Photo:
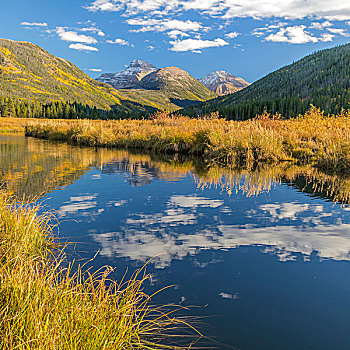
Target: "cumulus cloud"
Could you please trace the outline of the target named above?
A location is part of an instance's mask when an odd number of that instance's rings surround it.
[[[122,10],[123,6],[123,4],[117,4],[117,1],[101,0],[97,0],[93,2],[88,6],[84,8],[88,9],[88,10],[93,12],[100,11],[118,11]]]
[[[62,40],[70,42],[75,42],[88,44],[92,44],[97,43],[97,40],[93,37],[82,34],[78,34],[78,33],[74,31],[68,30],[64,27],[56,27],[56,32],[60,38]]]
[[[171,30],[171,31],[167,33],[169,37],[173,39],[177,39],[180,35],[181,38],[186,37],[187,37],[190,35],[182,31],[178,30]]]
[[[333,25],[334,24],[329,21],[324,21],[323,23],[319,22],[312,22],[310,28],[322,30],[325,28],[327,28],[333,26]]]
[[[26,26],[31,26],[42,27],[46,27],[49,25],[45,22],[41,23],[42,22],[22,22],[21,25]]]
[[[114,40],[107,40],[106,42],[110,44],[117,44],[123,46],[130,46],[130,43],[127,41],[123,39],[119,38],[118,38]]]
[[[76,50],[83,51],[95,51],[95,52],[99,51],[98,48],[91,46],[79,43],[75,43],[77,44],[71,44],[70,43],[69,48]]]
[[[214,16],[220,15],[225,18],[249,17],[254,18],[269,18],[273,17],[280,18],[303,18],[313,16],[330,20],[350,20],[350,2],[342,0],[309,0],[306,4],[305,0],[287,0],[283,1],[277,0],[235,0],[234,2],[231,0],[96,0],[86,7],[89,11],[123,11],[125,15],[132,15],[145,12],[162,15],[177,11],[187,11],[194,10]]]
[[[324,33],[319,40],[323,42],[329,42],[333,41],[333,40],[335,36],[335,35],[328,33]]]
[[[202,52],[200,50],[204,48],[217,47],[219,47],[229,45],[229,43],[224,40],[220,38],[213,40],[190,39],[171,41],[169,42],[172,46],[171,51],[180,52],[192,51],[193,52],[198,53]]]
[[[189,20],[185,21],[174,19],[167,19],[163,20],[157,19],[149,19],[136,18],[127,20],[127,24],[134,26],[141,26],[141,29],[132,30],[132,32],[147,32],[151,31],[162,32],[176,30],[184,32],[191,31],[196,32],[200,30],[206,30],[201,23]]]
[[[327,28],[328,31],[334,34],[337,34],[342,36],[346,36],[346,37],[350,35],[345,31],[347,30],[340,28]]]
[[[298,26],[292,26],[284,28],[282,28],[275,34],[271,34],[265,38],[266,41],[279,42],[286,42],[294,44],[301,44],[311,42],[318,42],[319,38],[313,36],[305,30],[306,26],[302,25]]]

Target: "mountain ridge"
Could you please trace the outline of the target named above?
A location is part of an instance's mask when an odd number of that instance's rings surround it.
[[[337,114],[350,108],[350,43],[312,53],[299,60],[281,68],[265,76],[244,89],[233,94],[218,97],[214,99],[183,110],[182,113],[194,116],[217,112],[223,117],[230,119],[242,120],[252,118],[265,112],[273,114],[278,113],[287,118],[303,114],[313,105],[330,114]]]
[[[128,67],[121,71],[114,73],[108,73],[102,74],[97,80],[106,83],[110,82],[114,86],[125,86],[118,90],[122,95],[134,99],[136,98],[143,103],[161,109],[165,109],[171,112],[209,99],[215,98],[217,95],[211,91],[186,71],[178,67],[174,66],[158,68],[145,61],[134,59]]]

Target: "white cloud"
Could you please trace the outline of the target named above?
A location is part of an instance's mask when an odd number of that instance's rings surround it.
[[[233,32],[225,34],[225,38],[226,37],[230,39],[235,38],[240,34],[237,32]]]
[[[177,39],[179,35],[180,36],[183,37],[187,37],[190,35],[186,33],[179,30],[171,30],[171,31],[167,33],[169,37],[173,39]]]
[[[101,30],[99,28],[93,27],[87,27],[79,29],[80,31],[85,32],[90,32],[95,33],[99,36],[104,37],[105,35],[105,33]]]
[[[156,48],[154,46],[150,45],[146,48],[150,51],[152,51]]]
[[[259,37],[260,36],[265,35],[265,33],[273,32],[274,30],[288,25],[288,23],[284,22],[276,22],[278,23],[268,24],[267,24],[263,27],[255,28],[251,34]]]
[[[336,36],[335,35],[327,33],[326,33],[322,34],[322,35],[320,39],[320,41],[325,42],[330,42],[334,40],[332,39]]]
[[[265,38],[266,41],[279,42],[286,42],[294,44],[301,44],[311,42],[318,42],[319,38],[313,36],[304,30],[307,28],[303,25],[299,25],[301,26],[294,26],[290,27],[282,28],[275,34],[271,34]]]
[[[230,0],[95,0],[86,8],[91,11],[123,11],[125,15],[132,15],[140,13],[150,13],[159,15],[163,15],[178,11],[186,11],[193,10],[208,14],[213,16],[220,15],[225,18],[249,17],[254,18],[269,18],[273,17],[280,18],[303,18],[312,16],[332,20],[350,20],[350,5],[349,1],[339,0],[308,0],[307,2],[303,0]]]
[[[116,1],[102,0],[96,0],[88,6],[85,8],[92,12],[99,11],[118,11],[122,10],[123,6],[124,5],[120,5],[116,4]]]
[[[346,32],[346,30],[345,29],[337,28],[327,28],[328,31],[334,34],[337,34],[342,36],[346,36],[346,37],[350,35]]]
[[[324,21],[323,23],[317,22],[312,22],[310,28],[322,30],[325,28],[333,26],[333,25],[334,24],[329,21]]]
[[[69,48],[76,50],[83,51],[99,51],[98,48],[79,43],[75,43],[77,44],[71,44],[70,43]]]
[[[154,19],[147,19],[136,18],[127,20],[127,24],[134,26],[141,26],[141,29],[132,30],[132,32],[147,32],[151,31],[162,32],[172,30],[176,30],[184,32],[191,31],[196,32],[200,30],[207,30],[201,23],[192,21],[191,20],[183,21],[175,19],[168,19],[164,20]]]
[[[102,72],[102,69],[96,68],[91,68],[86,70],[89,70],[87,71],[96,72]]]
[[[200,50],[204,48],[217,47],[219,47],[229,45],[229,43],[220,38],[218,38],[214,40],[186,39],[181,41],[179,40],[173,41],[169,41],[172,46],[171,50],[176,52],[180,52],[191,51],[196,53],[200,53]]]
[[[70,42],[75,42],[89,44],[97,43],[96,39],[90,36],[79,34],[78,33],[73,31],[67,30],[67,28],[61,27],[56,27],[56,32],[60,38],[62,40]]]
[[[26,26],[33,26],[42,27],[46,27],[49,25],[45,22],[42,23],[38,22],[22,22],[21,25]]]
[[[124,46],[129,46],[130,44],[129,42],[123,39],[119,38],[118,38],[114,40],[107,40],[106,42],[110,44],[116,44]]]

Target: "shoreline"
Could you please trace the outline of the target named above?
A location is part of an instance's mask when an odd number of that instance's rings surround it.
[[[46,140],[67,142],[74,145],[148,151],[158,154],[171,155],[200,156],[206,163],[232,167],[251,167],[258,164],[275,164],[287,162],[312,165],[322,170],[342,174],[349,173],[350,165],[350,113],[334,116],[325,116],[323,112],[313,107],[307,114],[294,119],[282,119],[266,114],[256,119],[238,122],[212,117],[197,119],[181,116],[172,116],[165,113],[156,114],[152,120],[120,120],[116,121],[66,120],[43,120],[39,123],[29,123],[25,128],[25,135]]]

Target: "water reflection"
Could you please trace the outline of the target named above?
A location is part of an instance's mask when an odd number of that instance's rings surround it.
[[[25,196],[30,198],[41,196],[62,186],[66,186],[73,183],[77,179],[87,172],[91,167],[100,165],[110,160],[111,152],[107,150],[102,150],[96,151],[92,149],[86,149],[70,146],[66,144],[54,144],[20,136],[0,136],[0,188],[10,193],[19,197]]]
[[[198,161],[182,162],[175,158],[166,161],[145,155],[137,155],[122,151],[85,149],[19,137],[1,137],[0,142],[1,165],[0,170],[0,181],[7,190],[17,195],[36,196],[73,183],[82,176],[95,169],[89,178],[84,181],[84,188],[75,193],[72,187],[67,198],[61,199],[55,210],[60,219],[73,219],[78,223],[91,223],[87,233],[101,248],[101,255],[108,258],[121,257],[143,262],[157,255],[154,263],[159,269],[169,266],[173,260],[180,260],[204,250],[222,250],[245,246],[261,246],[264,253],[275,254],[282,261],[293,260],[298,252],[307,260],[315,251],[321,259],[350,260],[350,218],[348,214],[350,208],[345,205],[333,207],[325,202],[313,202],[297,196],[297,192],[283,192],[286,184],[295,188],[301,192],[343,204],[349,203],[350,189],[350,179],[323,174],[312,168],[284,165],[257,169],[253,172],[205,166]],[[121,178],[133,187],[147,189],[130,194],[123,183],[118,182]],[[168,186],[149,187],[158,180],[169,182]]]
[[[263,251],[270,254],[276,254],[281,261],[294,260],[297,252],[303,254],[306,261],[315,251],[320,258],[329,258],[337,260],[350,260],[350,224],[348,216],[340,207],[336,210],[319,204],[303,204],[295,202],[260,204],[254,209],[245,210],[233,209],[226,202],[209,198],[194,196],[172,196],[168,200],[164,210],[148,214],[143,211],[128,214],[116,231],[108,232],[104,230],[90,230],[90,236],[102,246],[101,255],[111,258],[112,256],[123,257],[144,262],[155,256],[156,267],[163,268],[170,265],[173,260],[180,260],[189,255],[194,255],[203,250],[223,250],[245,246],[255,245],[265,247]]]

